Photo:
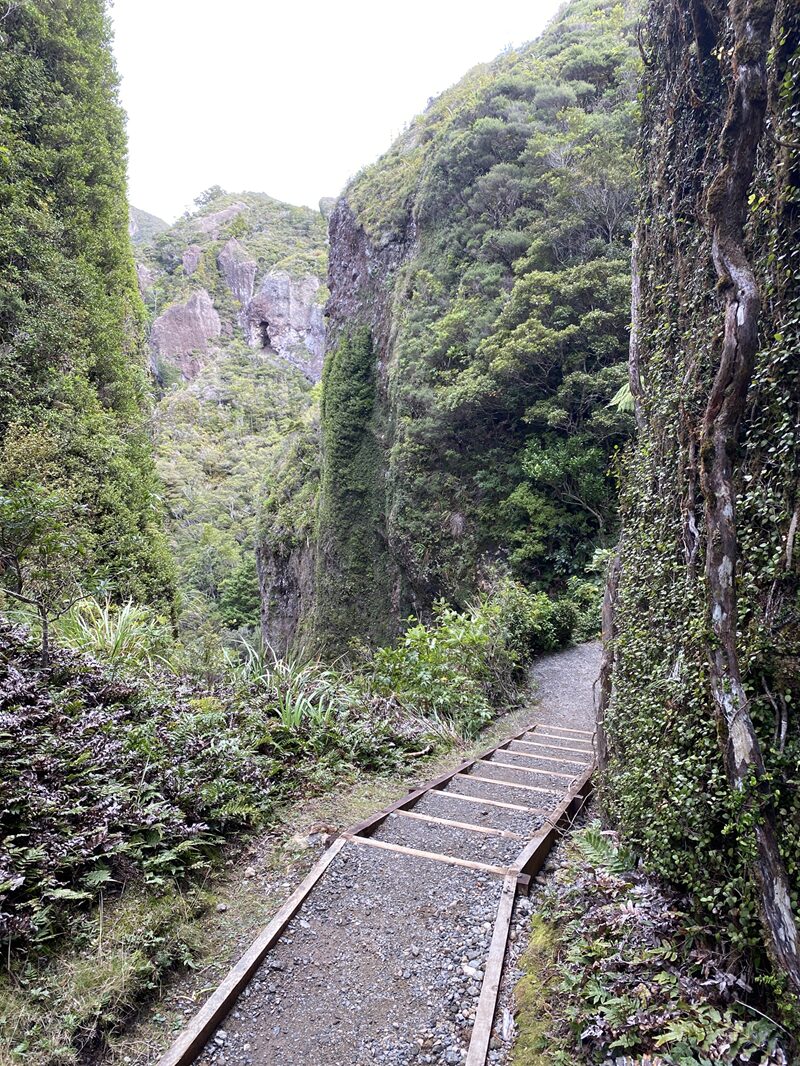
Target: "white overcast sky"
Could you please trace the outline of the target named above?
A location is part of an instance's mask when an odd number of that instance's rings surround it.
[[[517,45],[536,37],[561,4],[560,0],[401,0],[389,4],[365,0],[279,0],[112,0],[116,56],[122,79],[122,102],[128,114],[130,200],[138,207],[173,221],[203,189],[218,183],[229,191],[261,191],[288,202],[316,207],[321,196],[334,196],[361,167],[377,158],[428,100],[459,79],[474,64],[490,60],[507,45]]]

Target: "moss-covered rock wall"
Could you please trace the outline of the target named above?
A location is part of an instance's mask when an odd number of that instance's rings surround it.
[[[645,189],[638,222],[630,373],[640,429],[622,467],[622,533],[615,616],[607,631],[613,686],[604,724],[608,748],[605,796],[610,812],[655,868],[692,892],[733,951],[769,952],[778,971],[797,981],[796,924],[800,888],[800,718],[800,560],[797,552],[800,388],[800,255],[799,248],[800,28],[797,5],[779,0],[730,2],[651,0],[642,39],[645,60],[642,156]]]

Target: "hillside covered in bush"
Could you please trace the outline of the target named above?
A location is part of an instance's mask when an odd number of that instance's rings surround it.
[[[252,640],[261,623],[262,607],[256,552],[256,533],[262,486],[292,437],[313,422],[317,404],[313,386],[320,374],[324,342],[323,306],[326,265],[325,221],[321,213],[284,204],[260,193],[227,194],[215,187],[200,195],[194,209],[171,227],[141,226],[142,212],[131,212],[138,234],[135,247],[140,290],[147,307],[151,358],[158,397],[153,419],[156,468],[164,486],[168,530],[178,575],[180,629],[197,654],[218,662],[223,648],[242,635]],[[267,618],[265,637],[281,647],[275,625]]]
[[[353,632],[368,640],[389,639],[410,612],[428,612],[438,596],[463,605],[492,565],[500,564],[534,587],[565,591],[570,579],[582,577],[595,549],[612,544],[616,525],[612,456],[631,430],[630,415],[612,401],[626,380],[630,242],[635,194],[633,157],[639,55],[633,37],[635,10],[625,4],[577,0],[562,12],[536,42],[476,69],[431,104],[385,156],[362,172],[346,189],[332,214],[328,354],[322,412],[323,453],[316,550],[316,641],[339,650]]]

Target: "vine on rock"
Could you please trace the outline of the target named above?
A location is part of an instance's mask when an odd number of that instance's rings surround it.
[[[696,1],[687,7],[672,0],[651,0],[647,21],[642,144],[645,190],[636,238],[630,376],[640,435],[624,461],[619,586],[609,589],[605,664],[613,679],[601,692],[600,714],[607,750],[605,793],[609,808],[655,867],[694,893],[732,950],[754,961],[765,951],[773,962],[775,986],[800,990],[797,923],[800,858],[796,780],[800,769],[800,724],[792,713],[800,698],[798,572],[794,549],[798,503],[800,376],[796,363],[800,310],[797,77],[800,52],[800,15],[788,0]]]

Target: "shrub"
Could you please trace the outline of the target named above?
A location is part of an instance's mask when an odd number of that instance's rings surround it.
[[[522,666],[540,652],[551,651],[565,645],[571,639],[576,619],[576,613],[572,604],[565,600],[553,600],[544,593],[531,593],[525,587],[509,578],[505,578],[499,583],[489,602],[493,604],[499,613],[507,645]]]
[[[115,667],[151,667],[153,662],[162,658],[170,642],[170,634],[164,619],[149,608],[129,601],[119,606],[107,601],[101,602],[95,599],[85,599],[74,606],[70,612],[58,622],[57,632],[62,642],[70,647],[103,659]]]
[[[546,889],[534,922],[532,948],[522,960],[527,974],[518,989],[520,1040],[514,1059],[515,1066],[536,1062],[579,1063],[650,1061],[686,1066],[757,1063],[761,1066],[786,1066],[788,1061],[779,1029],[760,1009],[743,1002],[747,988],[745,975],[736,972],[735,962],[704,941],[683,899],[637,865],[635,855],[596,821],[572,836],[555,882]]]
[[[410,618],[409,627],[393,647],[376,650],[368,674],[377,692],[395,695],[411,711],[453,723],[464,736],[474,736],[499,708],[517,701],[518,693],[516,682],[534,655],[562,646],[570,640],[575,620],[575,608],[567,601],[552,601],[543,593],[529,593],[523,586],[507,578],[467,610],[460,613],[440,602],[435,605],[433,624],[428,625]]]
[[[601,620],[600,616],[603,590],[600,579],[589,580],[573,576],[568,579],[566,598],[573,608],[575,618],[573,635],[576,642],[581,642],[598,639],[600,632]]]
[[[376,691],[384,695],[395,694],[403,705],[427,717],[441,717],[455,723],[465,736],[474,736],[493,714],[487,695],[490,680],[489,653],[492,637],[489,615],[479,610],[461,614],[439,602],[435,608],[435,621],[431,626],[411,619],[409,627],[393,647],[378,648],[371,663],[370,677]]]

